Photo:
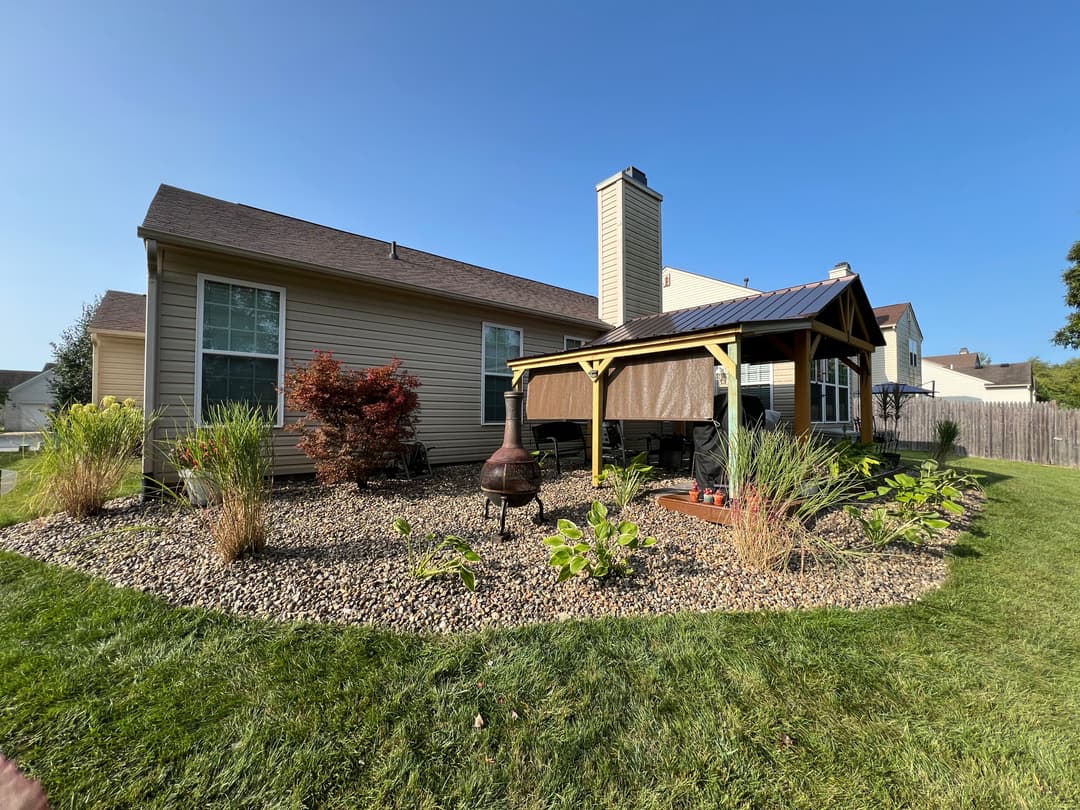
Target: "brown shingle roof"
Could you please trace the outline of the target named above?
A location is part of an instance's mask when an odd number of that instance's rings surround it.
[[[1029,360],[1018,363],[989,364],[980,368],[963,369],[963,373],[985,380],[988,385],[1009,386],[1024,386],[1032,384],[1032,365]]]
[[[428,292],[504,308],[536,312],[557,319],[566,319],[607,328],[597,317],[597,301],[595,297],[397,245],[397,259],[390,258],[390,243],[236,203],[232,203],[162,184],[154,198],[137,235],[164,241],[176,240],[232,250],[274,261],[302,264],[314,270],[323,269],[347,273],[370,282],[406,286]]]
[[[873,308],[879,327],[895,326],[904,312],[911,306],[909,302],[900,303],[882,306]]]
[[[91,332],[100,330],[129,332],[145,334],[146,295],[108,290],[102,299],[90,325]]]
[[[7,391],[43,372],[41,371],[5,370],[0,369],[0,392]]]
[[[964,352],[946,355],[932,356],[924,356],[924,360],[930,361],[947,368],[958,370],[968,370],[975,369],[979,366],[978,352]]]

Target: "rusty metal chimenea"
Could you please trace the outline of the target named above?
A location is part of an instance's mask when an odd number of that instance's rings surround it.
[[[543,504],[538,495],[541,485],[541,472],[538,462],[523,446],[521,440],[521,405],[522,395],[520,391],[511,390],[504,393],[506,415],[503,444],[483,465],[480,480],[481,490],[485,498],[485,518],[489,517],[489,508],[493,504],[500,509],[500,535],[505,535],[506,508],[522,507],[535,500],[539,506],[538,521],[543,521]]]

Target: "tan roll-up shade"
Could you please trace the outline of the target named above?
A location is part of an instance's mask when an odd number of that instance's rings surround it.
[[[699,421],[712,419],[715,378],[713,356],[696,354],[645,358],[615,362],[609,372],[604,418],[612,420],[639,419],[674,421]]]
[[[580,366],[576,365],[554,368],[530,370],[527,388],[526,417],[529,421],[575,419],[591,419],[593,382]]]

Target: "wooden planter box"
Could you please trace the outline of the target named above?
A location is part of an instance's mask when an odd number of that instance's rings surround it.
[[[699,519],[714,523],[729,525],[733,522],[732,510],[725,506],[718,506],[701,502],[691,502],[688,495],[680,494],[666,494],[657,498],[658,505],[669,510],[679,512],[690,515]]]

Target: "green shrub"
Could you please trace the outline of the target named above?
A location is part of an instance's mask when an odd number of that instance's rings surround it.
[[[875,490],[860,496],[860,501],[886,497],[890,501],[882,514],[876,507],[868,517],[852,506],[846,510],[860,522],[869,541],[878,547],[901,537],[915,544],[925,543],[951,524],[946,514],[961,515],[966,511],[958,502],[963,492],[954,484],[959,479],[948,471],[940,471],[936,460],[927,460],[922,464],[917,478],[906,473],[898,473],[885,479],[884,483]]]
[[[641,493],[646,483],[655,477],[654,467],[645,463],[646,453],[642,452],[633,458],[628,466],[622,467],[612,464],[606,465],[600,477],[601,482],[610,481],[613,488],[616,505],[621,510]]]
[[[397,518],[392,525],[405,540],[407,552],[407,563],[409,574],[418,579],[424,580],[444,574],[457,574],[470,591],[475,591],[475,574],[468,565],[481,562],[481,557],[460,537],[450,534],[439,542],[433,532],[426,536],[424,547],[417,547],[412,537],[412,526],[403,518]]]
[[[206,423],[196,429],[191,439],[217,449],[204,455],[202,469],[212,476],[221,497],[221,504],[206,513],[208,528],[217,549],[227,564],[248,551],[260,550],[265,546],[267,530],[267,507],[272,489],[273,459],[270,423],[265,412],[258,407],[247,403],[230,402],[212,406],[205,417]]]
[[[43,485],[36,506],[40,509],[58,508],[80,519],[100,511],[107,499],[118,490],[130,461],[141,447],[145,433],[151,429],[157,418],[157,414],[146,414],[130,399],[121,404],[115,397],[105,397],[100,406],[75,404],[49,417],[49,427],[43,436],[42,449],[35,472],[42,477]]]
[[[608,519],[608,510],[600,501],[594,501],[586,519],[594,532],[594,540],[591,544],[585,537],[583,532],[572,520],[560,519],[557,524],[559,534],[547,538],[542,542],[549,547],[551,554],[549,563],[559,569],[558,582],[562,582],[574,575],[582,574],[602,579],[610,574],[630,574],[629,560],[634,550],[655,545],[657,541],[654,537],[640,538],[638,525],[631,521],[623,521],[616,525]]]

